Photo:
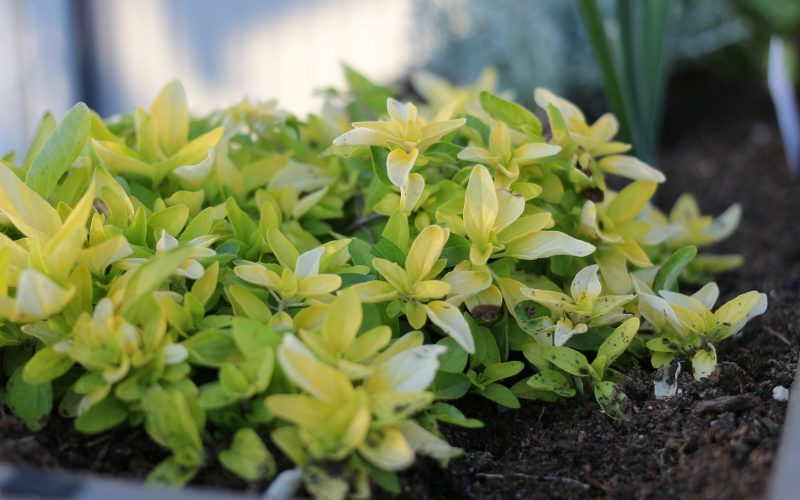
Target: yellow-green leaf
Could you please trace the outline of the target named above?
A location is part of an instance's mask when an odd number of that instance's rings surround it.
[[[185,144],[189,131],[189,116],[187,99],[183,86],[177,81],[172,81],[163,89],[152,105],[150,111],[159,139],[160,145],[167,156],[174,154]]]
[[[81,152],[88,139],[91,128],[91,117],[89,109],[85,104],[79,103],[70,109],[46,141],[28,169],[26,177],[26,183],[34,191],[43,197],[48,197],[61,176],[68,170]]]
[[[61,226],[61,220],[56,210],[44,199],[20,180],[14,172],[0,162],[0,213],[4,214],[18,230],[27,236],[43,243],[57,233]]]
[[[346,289],[332,302],[327,317],[323,326],[323,337],[327,346],[335,353],[340,353],[348,349],[356,335],[361,324],[363,315],[361,304],[356,293],[351,290]]]

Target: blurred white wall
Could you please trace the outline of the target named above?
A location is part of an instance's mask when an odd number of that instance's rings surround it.
[[[405,74],[411,61],[411,0],[83,0],[91,14],[89,36],[93,53],[90,65],[94,70],[95,105],[104,116],[132,110],[135,105],[147,106],[165,83],[176,77],[184,83],[193,111],[203,112],[236,102],[246,95],[258,100],[278,99],[283,107],[300,114],[316,109],[319,101],[313,94],[318,89],[343,83],[339,64],[344,61],[378,81],[390,81]],[[73,9],[80,0],[0,0],[0,103],[0,153],[12,148],[23,149],[40,114],[52,109],[59,119],[77,97],[75,48],[68,37],[74,25]]]
[[[77,72],[73,29],[71,21],[70,1],[61,0],[0,0],[0,156],[13,149],[23,154],[28,141],[42,115],[49,110],[60,118],[78,97],[76,83]]]

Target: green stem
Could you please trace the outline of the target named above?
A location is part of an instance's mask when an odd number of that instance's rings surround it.
[[[591,44],[592,43],[601,72],[607,97],[612,108],[619,119],[620,123],[622,136],[628,140],[632,138],[631,131],[630,114],[627,107],[620,81],[612,55],[609,41],[603,23],[603,18],[599,10],[596,0],[577,0]]]
[[[656,152],[663,104],[666,36],[670,5],[669,0],[615,0],[615,14],[620,33],[618,39],[611,39],[604,28],[603,19],[596,0],[577,0],[603,79],[604,86],[609,103],[619,119],[623,139],[632,141],[637,155],[646,161],[653,161]]]

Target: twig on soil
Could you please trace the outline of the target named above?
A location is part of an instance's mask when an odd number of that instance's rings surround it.
[[[557,476],[543,476],[539,477],[532,475],[519,472],[510,472],[509,475],[514,477],[553,482],[561,482],[577,486],[586,491],[590,489],[591,486],[578,480],[572,478]],[[475,476],[483,479],[502,480],[506,478],[505,474],[493,473],[476,473]],[[606,487],[599,485],[599,488],[604,491],[608,491]]]
[[[475,474],[476,477],[487,479],[494,479],[501,480],[505,478],[506,477],[502,474],[490,473],[480,473],[480,472]]]
[[[530,479],[537,479],[536,476],[531,475],[523,473],[517,472],[512,472],[511,475],[515,477],[518,477]]]
[[[592,486],[606,493],[610,493],[610,488],[606,486],[601,482],[593,477],[588,475],[584,475],[584,479]]]
[[[586,491],[590,490],[590,485],[582,482],[575,479],[565,477],[555,476],[542,476],[541,480],[548,481],[556,481],[574,485],[577,486]]]
[[[101,463],[105,458],[110,450],[109,441],[111,437],[110,435],[105,435],[91,441],[86,444],[86,447],[90,449],[95,447],[99,445],[100,447],[95,455],[92,463],[92,467],[94,467]]]
[[[710,400],[697,402],[694,406],[694,411],[699,413],[714,412],[737,411],[748,409],[757,405],[758,399],[752,394],[743,394],[741,395],[725,396]]]
[[[770,334],[774,336],[782,341],[786,344],[791,346],[791,341],[789,340],[783,335],[772,328],[768,326],[764,326],[765,330]]]

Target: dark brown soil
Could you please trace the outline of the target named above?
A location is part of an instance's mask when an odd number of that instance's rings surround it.
[[[687,374],[680,376],[681,395],[663,402],[652,397],[653,374],[646,363],[632,371],[626,390],[631,406],[628,420],[612,420],[600,413],[594,403],[564,405],[527,403],[518,411],[505,410],[482,399],[466,399],[458,404],[464,412],[487,423],[483,430],[445,429],[451,443],[464,449],[465,455],[452,461],[446,470],[427,460],[402,475],[403,497],[430,498],[756,498],[764,495],[780,436],[787,404],[771,397],[774,386],[791,387],[800,345],[800,222],[800,185],[789,180],[769,100],[760,89],[748,92],[717,82],[698,84],[688,78],[673,83],[675,98],[668,103],[665,132],[667,153],[659,159],[670,180],[659,193],[659,204],[668,208],[683,190],[696,193],[705,212],[718,213],[737,200],[745,208],[741,229],[717,250],[745,254],[747,266],[718,280],[725,298],[754,288],[768,293],[770,304],[767,314],[750,324],[740,338],[730,340],[719,349],[720,366],[714,375],[698,383]],[[0,413],[0,462],[90,471],[119,476],[142,478],[165,454],[138,430],[120,430],[98,437],[79,436],[68,422],[53,418],[43,433],[31,434],[8,412]],[[197,478],[197,484],[238,489],[249,488],[218,467],[211,467]],[[251,492],[264,485],[249,485]]]

